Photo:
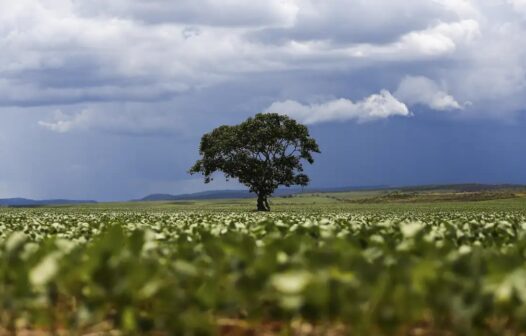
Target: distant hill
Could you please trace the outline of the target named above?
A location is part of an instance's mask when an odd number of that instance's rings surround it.
[[[422,191],[434,191],[443,190],[461,192],[481,192],[486,191],[509,190],[517,190],[526,189],[526,185],[510,184],[486,184],[469,183],[465,184],[436,185],[411,186],[396,188],[392,188],[407,191],[413,191],[417,192]]]
[[[209,191],[187,194],[174,195],[168,194],[155,194],[149,195],[143,198],[135,201],[166,201],[189,200],[196,200],[215,199],[238,198],[246,198],[253,197],[253,195],[247,191],[243,190],[218,190],[216,191]]]
[[[167,201],[190,200],[202,200],[225,199],[233,199],[248,198],[255,197],[255,195],[247,190],[216,190],[210,191],[200,192],[188,194],[173,195],[167,194],[153,194],[145,197],[135,201]],[[300,190],[279,190],[274,194],[277,196],[291,195],[302,191]]]
[[[255,197],[255,195],[247,190],[216,190],[210,191],[176,195],[166,194],[153,194],[134,201],[172,201],[195,200],[233,199],[248,198]],[[341,192],[357,191],[370,190],[387,189],[389,186],[360,186],[358,187],[346,187],[324,188],[294,188],[278,189],[274,194],[275,197],[285,196],[303,193],[318,193]]]
[[[279,189],[272,195],[276,197],[308,193],[333,193],[359,191],[374,191],[378,190],[391,191],[399,190],[405,192],[420,192],[447,191],[462,192],[467,193],[493,191],[509,191],[526,190],[526,185],[504,184],[499,184],[495,185],[489,184],[465,183],[465,184],[432,185],[410,186],[403,186],[395,187],[383,185],[367,186],[342,187],[298,188],[289,188]],[[255,197],[255,195],[246,190],[216,190],[210,191],[176,195],[166,194],[153,194],[134,201],[174,201],[197,200],[232,199],[238,199]]]
[[[469,193],[476,193],[493,192],[501,194],[506,193],[510,194],[517,193],[526,193],[526,185],[510,184],[488,184],[467,183],[463,184],[426,185],[406,186],[398,186],[396,187],[383,185],[361,186],[333,187],[283,188],[276,191],[273,196],[278,197],[301,194],[324,193],[341,193],[357,191],[384,191],[388,193],[398,192],[409,193],[446,192]],[[247,190],[214,190],[208,191],[175,195],[167,194],[152,194],[133,202],[164,201],[208,200],[227,199],[235,199],[252,198],[256,196]],[[59,199],[37,200],[22,198],[8,198],[4,199],[0,199],[0,207],[36,207],[50,205],[63,205],[94,204],[98,201],[90,200],[79,200]],[[485,197],[489,195],[484,194]]]
[[[70,205],[90,203],[97,203],[96,201],[88,200],[71,200],[63,199],[41,200],[36,200],[21,198],[9,198],[5,199],[0,199],[0,206],[9,207],[33,207],[49,205]]]

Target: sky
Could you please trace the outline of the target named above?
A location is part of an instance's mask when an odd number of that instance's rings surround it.
[[[204,185],[201,177],[188,175],[188,169],[198,157],[200,136],[223,124],[234,125],[259,112],[283,113],[307,125],[323,151],[307,169],[314,187],[456,183],[526,183],[526,0],[258,0],[0,0],[0,197],[96,199],[102,201],[136,199],[152,193],[185,193],[214,189],[239,189],[239,184],[218,178],[211,185]]]

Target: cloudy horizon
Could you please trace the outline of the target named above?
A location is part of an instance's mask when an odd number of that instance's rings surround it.
[[[526,135],[526,0],[329,0],[270,0],[262,2],[203,0],[114,0],[0,0],[0,154],[0,197],[97,199],[102,201],[135,199],[152,193],[186,193],[212,189],[239,188],[218,178],[214,184],[204,185],[201,179],[186,173],[197,157],[200,136],[221,124],[236,124],[259,112],[274,112],[288,115],[307,125],[323,151],[308,170],[314,186],[406,185],[473,182],[488,183],[526,183]]]

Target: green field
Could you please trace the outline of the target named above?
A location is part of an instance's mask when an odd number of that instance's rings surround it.
[[[333,193],[308,193],[282,197],[275,197],[270,200],[273,211],[282,212],[313,211],[317,212],[330,211],[410,211],[414,210],[429,211],[443,210],[460,211],[475,211],[526,210],[526,189],[512,190],[500,190],[492,192],[463,192],[439,189],[430,191],[421,192],[385,191],[364,191]],[[118,210],[167,210],[171,211],[186,210],[229,211],[237,211],[250,212],[255,210],[255,198],[233,199],[145,202],[136,202],[88,204],[80,206],[68,206],[75,209]]]
[[[0,335],[107,335],[485,335],[518,335],[526,331],[526,201],[521,192],[500,191],[488,198],[488,194],[436,190],[432,191],[380,191],[322,194],[306,194],[272,199],[273,213],[255,213],[253,199],[146,203],[140,202],[33,208],[0,208]]]

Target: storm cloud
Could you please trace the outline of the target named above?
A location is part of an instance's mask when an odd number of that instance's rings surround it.
[[[167,1],[118,0],[109,2],[100,0],[0,0],[0,114],[4,118],[0,128],[4,160],[10,163],[0,168],[0,194],[6,196],[73,197],[107,199],[124,199],[152,191],[173,192],[201,189],[186,174],[186,170],[196,156],[195,149],[202,133],[218,125],[236,123],[257,112],[270,111],[290,115],[312,126],[322,140],[332,135],[329,127],[380,127],[376,123],[422,127],[423,120],[433,119],[435,124],[446,123],[459,127],[464,123],[495,122],[505,125],[521,123],[526,99],[526,7],[522,0],[392,0],[297,0],[248,2],[239,0]],[[463,173],[461,167],[450,172],[437,172],[431,179],[438,180]],[[379,173],[374,177],[357,179],[356,183],[387,182]],[[323,172],[314,170],[314,181],[320,184],[335,183],[323,178]],[[392,177],[393,183],[417,182],[400,175]],[[99,161],[82,152],[88,148],[98,152]],[[39,167],[28,173],[22,167]],[[98,182],[110,179],[113,185]]]

